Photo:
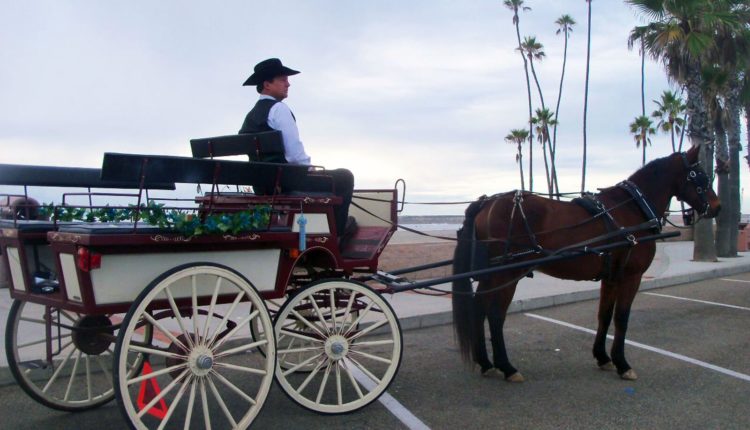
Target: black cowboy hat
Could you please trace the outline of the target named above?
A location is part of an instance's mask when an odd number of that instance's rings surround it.
[[[289,76],[298,74],[300,72],[284,66],[278,58],[271,58],[258,63],[254,68],[254,73],[244,82],[243,86],[259,85],[268,80],[271,80],[276,77],[281,76]]]

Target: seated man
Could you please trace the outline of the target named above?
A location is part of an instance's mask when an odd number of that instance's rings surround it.
[[[301,141],[295,118],[288,106],[281,101],[288,96],[289,81],[287,77],[300,72],[286,67],[276,57],[259,62],[254,69],[254,73],[244,82],[244,86],[254,85],[260,95],[259,100],[247,115],[239,133],[254,133],[266,131],[277,130],[281,132],[285,151],[285,158],[288,163],[310,165],[312,160],[307,154]],[[335,209],[335,214],[337,233],[341,238],[348,233],[346,230],[349,206],[352,198],[354,179],[352,173],[346,169],[326,170],[321,173],[332,177],[336,195],[342,197],[343,203]],[[308,187],[298,191],[329,191],[315,181],[311,181]]]

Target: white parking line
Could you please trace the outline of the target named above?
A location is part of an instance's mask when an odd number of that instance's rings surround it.
[[[392,414],[411,430],[430,430],[430,428],[401,404],[387,392],[384,392],[378,399]],[[356,380],[362,384],[367,390],[371,391],[376,387],[376,383],[354,366],[351,366],[349,369]]]
[[[682,297],[663,294],[647,292],[642,293],[642,294],[661,297],[687,301],[718,306],[741,310],[750,311],[750,308],[746,307],[739,306],[721,303],[701,300]]]
[[[650,351],[659,354],[703,367],[750,383],[750,375],[748,375],[727,369],[679,354],[673,353],[659,348],[628,340],[625,343],[632,346]],[[549,318],[535,314],[527,313],[524,315],[534,318],[595,335],[597,331],[565,322]],[[613,339],[613,336],[608,334],[607,339]]]
[[[733,279],[729,278],[720,278],[720,280],[725,281],[735,282],[744,283],[750,283],[750,281],[746,280]]]

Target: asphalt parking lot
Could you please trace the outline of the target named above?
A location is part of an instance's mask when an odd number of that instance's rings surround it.
[[[615,373],[598,370],[590,352],[594,336],[585,330],[595,328],[597,301],[589,301],[539,310],[529,314],[511,314],[506,323],[506,339],[511,359],[528,380],[522,384],[510,384],[501,380],[484,378],[461,363],[454,344],[451,325],[405,332],[403,361],[400,370],[386,397],[353,414],[337,416],[316,415],[294,404],[275,386],[253,427],[263,429],[317,428],[334,429],[392,429],[397,428],[466,429],[612,429],[697,428],[750,429],[747,401],[750,394],[750,273],[640,293],[634,304],[628,335],[627,358],[640,377],[637,381],[621,381]],[[116,405],[110,404],[97,410],[75,414],[53,411],[35,403],[16,386],[0,387],[0,427],[18,429],[126,429]]]

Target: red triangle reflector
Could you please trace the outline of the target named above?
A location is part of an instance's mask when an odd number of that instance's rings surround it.
[[[137,400],[137,405],[140,411],[157,396],[158,396],[161,391],[155,378],[151,378],[143,381],[141,383]],[[164,419],[168,409],[166,403],[162,397],[154,406],[149,409],[147,413],[159,419]],[[142,375],[146,375],[152,373],[152,368],[149,361],[145,361],[143,366]]]

